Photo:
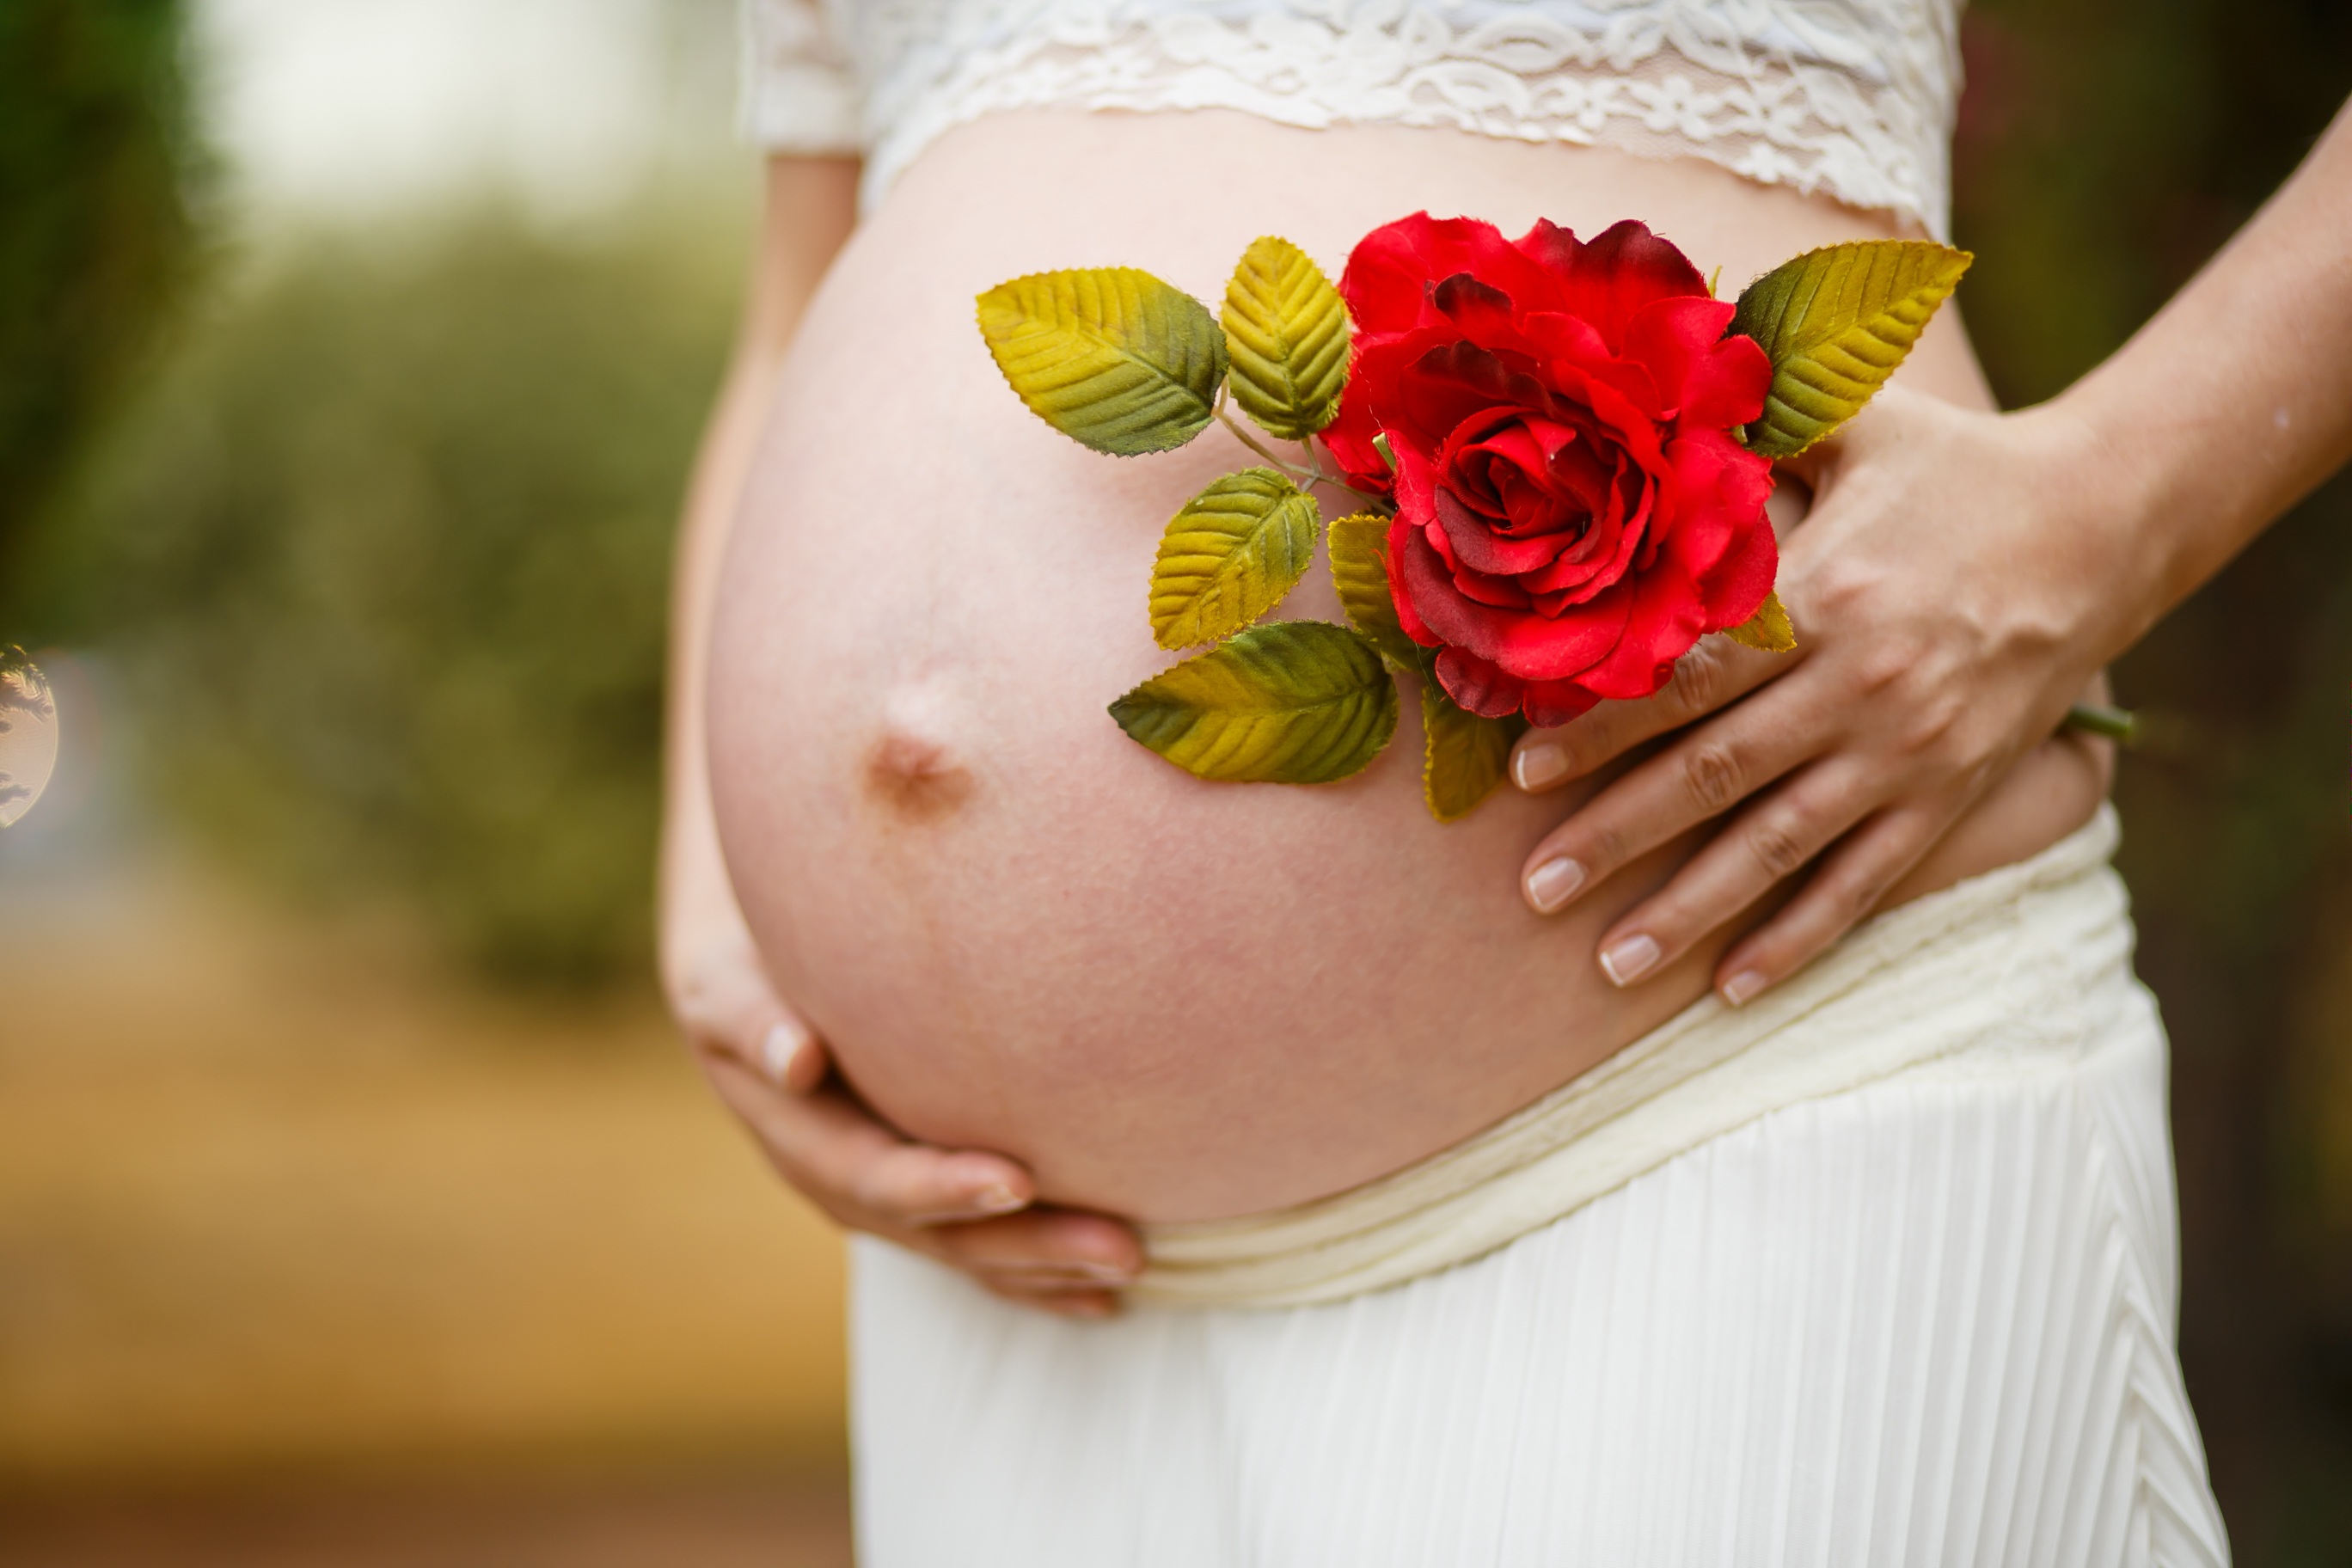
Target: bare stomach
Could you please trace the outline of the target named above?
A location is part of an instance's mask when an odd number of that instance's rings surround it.
[[[1804,247],[1891,231],[1881,217],[1747,182],[1712,166],[1384,127],[1300,132],[1232,113],[1147,116],[1016,114],[979,121],[936,143],[851,239],[800,328],[727,563],[714,628],[709,696],[714,797],[735,887],[780,989],[828,1037],[849,1079],[888,1121],[922,1140],[1000,1150],[1031,1164],[1046,1196],[1152,1220],[1215,1217],[1291,1204],[1360,1183],[1448,1146],[1596,1064],[1704,994],[1718,944],[1628,992],[1609,985],[1592,957],[1598,933],[1690,853],[1671,846],[1559,918],[1532,915],[1516,891],[1523,857],[1578,797],[1500,792],[1466,822],[1440,826],[1421,805],[1413,701],[1391,750],[1356,780],[1315,789],[1200,783],[1125,739],[1104,711],[1113,696],[1167,665],[1143,614],[1148,565],[1165,519],[1206,479],[1250,459],[1221,431],[1166,457],[1117,460],[1082,450],[1031,416],[1004,388],[973,326],[973,295],[1009,276],[1066,265],[1135,264],[1211,300],[1251,237],[1283,233],[1336,271],[1361,233],[1412,210],[1479,215],[1517,234],[1540,215],[1584,233],[1638,216],[1733,287]],[[2087,747],[2053,741],[2018,766],[1897,892],[1904,899],[2029,855],[2086,820],[2105,785]],[[1984,406],[1990,400],[1956,317],[1947,311],[1901,374],[1916,390]],[[1282,613],[1339,618],[1319,571]]]

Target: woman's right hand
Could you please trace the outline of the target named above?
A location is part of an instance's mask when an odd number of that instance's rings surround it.
[[[1004,1299],[1068,1316],[1105,1316],[1118,1310],[1118,1293],[1142,1268],[1142,1248],[1131,1226],[1099,1215],[1034,1204],[1034,1181],[1019,1163],[986,1152],[941,1150],[907,1141],[876,1117],[834,1072],[824,1046],[777,995],[731,899],[725,910],[670,911],[664,935],[663,977],[672,1009],[706,1077],[785,1179],[843,1226],[879,1236],[961,1269]]]

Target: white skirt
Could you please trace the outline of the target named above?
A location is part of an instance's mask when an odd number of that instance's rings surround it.
[[[2072,994],[2096,1026],[2050,1030],[2021,989],[2016,1023],[1850,1089],[1783,1104],[1649,1163],[1640,1173],[1467,1261],[1318,1305],[1200,1307],[1143,1302],[1110,1322],[1067,1322],[1000,1302],[944,1268],[865,1237],[854,1247],[854,1418],[860,1562],[867,1568],[1423,1568],[1474,1564],[2224,1564],[2228,1552],[2174,1350],[2177,1265],[2163,1034],[2126,963]]]

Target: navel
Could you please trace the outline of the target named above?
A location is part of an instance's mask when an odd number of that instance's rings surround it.
[[[958,810],[973,788],[972,775],[945,743],[934,737],[896,726],[887,729],[866,752],[863,782],[869,798],[903,822],[934,821]]]

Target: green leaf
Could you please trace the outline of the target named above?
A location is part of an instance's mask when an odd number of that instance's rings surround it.
[[[1750,284],[1740,295],[1730,331],[1748,335],[1764,349],[1775,370],[1763,416],[1745,429],[1751,449],[1771,459],[1793,457],[1826,437],[1859,412],[1906,356],[1943,300],[1954,290],[1973,255],[1929,241],[1853,241],[1800,255]]]
[[[1277,470],[1261,466],[1222,477],[1185,504],[1164,531],[1151,577],[1150,617],[1159,645],[1173,650],[1217,641],[1252,624],[1282,601],[1311,563],[1318,515],[1314,501]]]
[[[1797,643],[1789,616],[1775,592],[1769,594],[1754,616],[1741,625],[1726,629],[1724,635],[1743,645],[1770,653],[1794,652]]]
[[[1421,670],[1427,653],[1402,629],[1394,605],[1384,554],[1389,519],[1365,511],[1330,522],[1327,531],[1332,577],[1341,606],[1355,629],[1370,641],[1394,668]]]
[[[1203,304],[1148,273],[1129,267],[1046,272],[1015,279],[978,296],[978,324],[1002,373],[1024,403],[1049,424],[1089,447],[1117,456],[1169,450],[1191,440],[1209,423],[1226,369],[1224,337]]]
[[[1455,821],[1475,808],[1504,780],[1514,743],[1530,726],[1522,715],[1491,720],[1463,710],[1448,697],[1435,680],[1425,677],[1422,685],[1422,710],[1424,731],[1424,795],[1431,813],[1441,822]]]
[[[1288,240],[1268,235],[1252,242],[1228,284],[1222,318],[1230,357],[1234,398],[1253,420],[1277,437],[1303,441],[1329,424],[1336,416],[1348,373],[1350,340],[1346,309],[1335,289],[1309,257]]]
[[[1399,701],[1393,679],[1369,642],[1349,629],[1323,622],[1276,622],[1246,630],[1215,649],[1181,663],[1129,691],[1109,706],[1112,716],[1130,737],[1196,776],[1212,780],[1307,784],[1333,782],[1359,773],[1390,742],[1398,720]]]

